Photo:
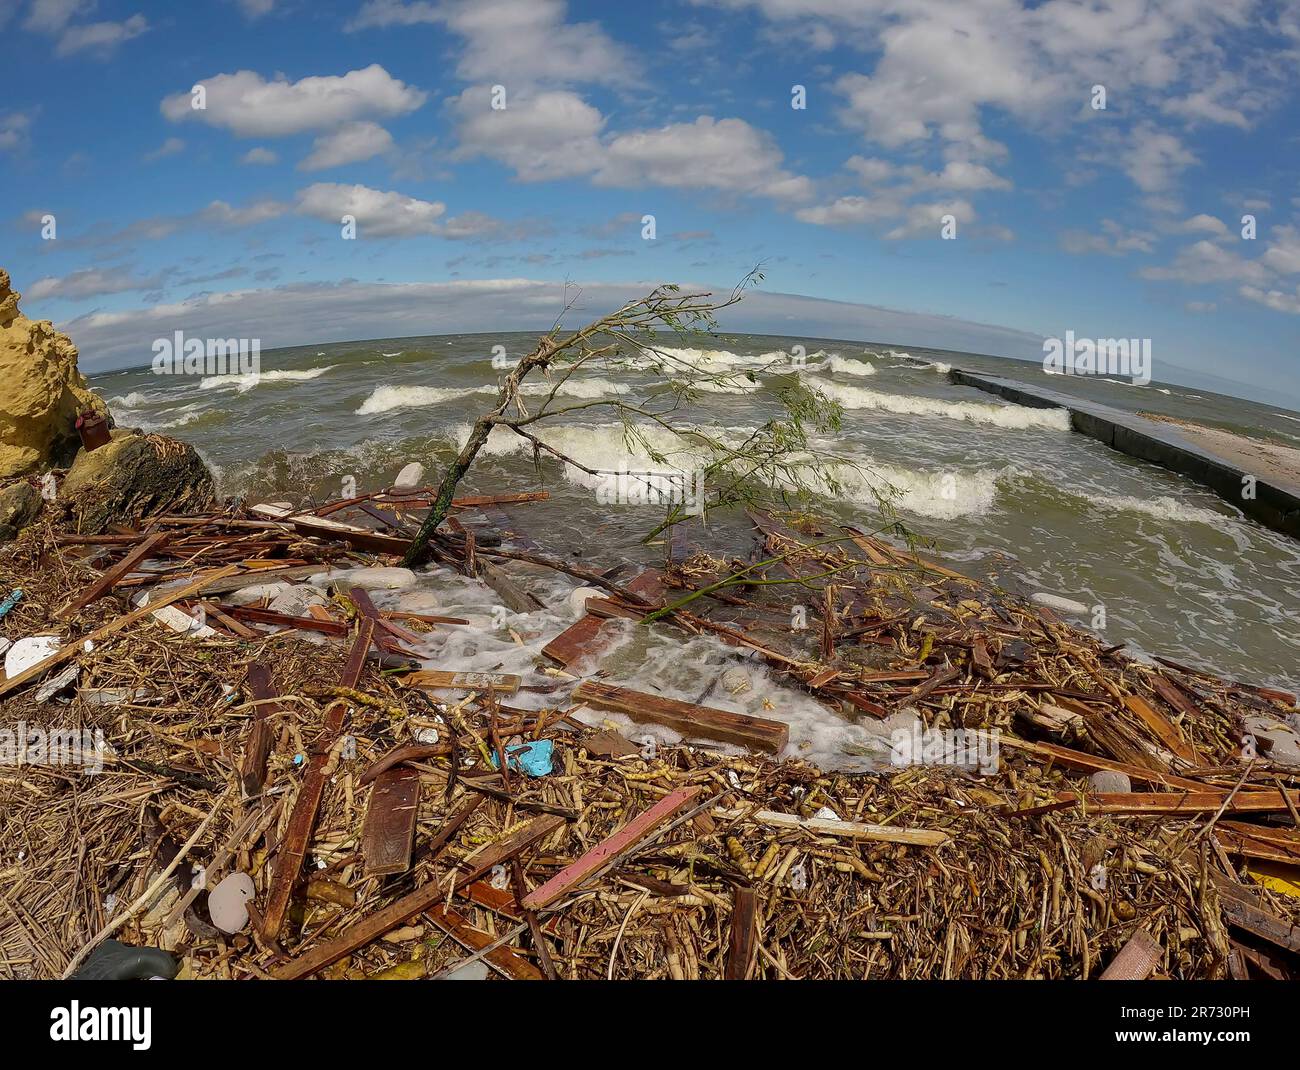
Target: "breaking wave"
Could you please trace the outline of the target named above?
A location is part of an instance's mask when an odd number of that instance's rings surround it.
[[[371,415],[406,408],[416,408],[439,404],[464,396],[467,391],[463,389],[442,388],[415,386],[381,386],[376,388],[354,413],[358,415]]]
[[[1095,506],[1108,510],[1139,513],[1162,520],[1187,523],[1204,523],[1220,528],[1235,521],[1233,517],[1210,509],[1184,504],[1171,497],[1165,496],[1148,499],[1127,495],[1099,495],[1085,494],[1085,498]]]
[[[253,374],[212,376],[204,377],[199,384],[199,389],[228,388],[235,388],[241,395],[263,383],[285,381],[302,381],[316,379],[332,369],[336,365],[329,365],[321,367],[301,370],[287,370],[265,371]]]
[[[1065,431],[1070,431],[1070,417],[1067,409],[1050,409],[967,401],[956,401],[925,397],[890,394],[818,379],[814,385],[821,392],[847,409],[870,409],[906,415],[932,416],[994,425],[1010,429],[1040,428]]]

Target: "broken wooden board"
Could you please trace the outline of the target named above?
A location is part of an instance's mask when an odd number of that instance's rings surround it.
[[[476,928],[469,924],[468,920],[444,904],[427,910],[422,914],[468,950],[478,952],[496,942],[497,937]],[[543,974],[532,964],[508,947],[503,946],[494,949],[483,956],[483,960],[511,980],[543,980]]]
[[[360,527],[307,514],[300,513],[278,506],[264,503],[252,506],[250,512],[256,515],[287,523],[300,533],[335,542],[341,542],[359,549],[382,554],[404,555],[411,543],[410,539],[380,534]]]
[[[757,897],[753,887],[737,887],[733,894],[733,908],[730,925],[728,950],[724,973],[724,980],[747,980],[753,967],[757,949]]]
[[[635,720],[662,724],[691,737],[701,737],[777,753],[784,749],[788,742],[789,727],[785,723],[693,704],[588,680],[578,685],[572,695],[574,702],[582,702],[599,709],[621,713]]]
[[[602,618],[587,613],[575,623],[552,639],[541,651],[544,656],[566,668],[574,664],[584,657],[598,653],[607,645],[600,635],[605,622]],[[653,601],[663,597],[664,590],[662,574],[657,570],[652,569],[643,572],[625,585],[628,591]]]
[[[1099,980],[1143,980],[1147,979],[1163,957],[1163,948],[1144,930],[1138,930],[1125,944],[1101,975]]]
[[[311,757],[291,815],[289,824],[276,856],[262,927],[263,937],[269,941],[276,940],[285,919],[293,889],[299,877],[313,831],[328,779],[327,770],[335,741],[341,732],[348,704],[346,700],[340,699],[331,703],[324,712],[320,747]],[[356,636],[340,680],[341,687],[353,689],[357,686],[374,633],[374,621],[362,616],[358,621]]]
[[[1208,875],[1219,894],[1224,916],[1232,924],[1291,952],[1300,953],[1300,926],[1292,924],[1289,920],[1278,917],[1265,909],[1258,897],[1246,887],[1211,870]]]
[[[807,831],[820,836],[834,836],[868,841],[932,847],[946,843],[950,837],[941,831],[815,818],[803,818],[795,815],[766,810],[761,810],[750,813],[742,810],[715,810],[713,815],[725,819],[737,819],[753,821],[776,828]]]
[[[403,686],[422,689],[453,689],[482,692],[490,690],[498,694],[514,695],[522,684],[522,678],[519,674],[464,671],[418,670],[397,678]]]
[[[404,873],[410,866],[420,795],[420,774],[408,766],[397,766],[380,774],[375,780],[368,806],[362,834],[362,853],[367,875],[380,876]]]
[[[543,910],[574,891],[586,882],[616,863],[624,855],[649,836],[654,830],[691,804],[702,791],[702,787],[694,786],[673,791],[580,857],[537,889],[525,896],[521,905],[526,910]]]
[[[1259,826],[1236,821],[1220,820],[1214,827],[1214,836],[1228,853],[1246,857],[1300,866],[1300,830]]]
[[[1128,695],[1123,698],[1124,705],[1137,716],[1166,749],[1189,763],[1200,764],[1201,759],[1175,726],[1161,713],[1154,708],[1144,699],[1136,695]]]
[[[496,866],[515,857],[524,850],[541,841],[566,823],[564,819],[554,815],[544,814],[519,827],[513,832],[489,844],[462,860],[459,865],[467,868],[466,874],[458,876],[455,887],[459,890],[471,883]]]
[[[520,585],[500,567],[479,556],[476,564],[475,571],[477,578],[494,591],[501,600],[502,604],[513,612],[522,614],[534,612],[544,607],[543,603]]]
[[[1050,743],[1021,740],[1004,733],[1000,736],[999,745],[1023,751],[1048,760],[1074,771],[1090,774],[1101,771],[1124,773],[1133,780],[1185,791],[1203,793],[1217,791],[1214,787],[1195,780],[1181,777],[1140,766],[1101,757]],[[1228,788],[1221,791],[1221,798],[1226,797]]]
[[[273,740],[271,717],[280,711],[279,705],[272,701],[280,696],[273,682],[269,668],[255,661],[247,671],[246,684],[252,697],[258,704],[254,707],[239,772],[241,786],[246,797],[261,794],[266,780],[268,758]]]
[[[229,576],[238,570],[234,565],[224,567],[206,577],[178,587],[157,591],[157,600],[149,603],[113,620],[88,634],[65,645],[49,657],[13,677],[0,681],[0,698],[27,683],[41,677],[50,670],[72,659],[102,639],[174,602],[193,596],[207,579]]]
[[[1121,814],[1178,814],[1215,813],[1224,805],[1225,793],[1212,791],[1190,792],[1177,791],[1157,793],[1100,793],[1081,796],[1074,792],[1061,792],[1056,795],[1057,801],[1068,802],[1083,800],[1089,812]],[[1288,810],[1287,803],[1279,790],[1239,791],[1227,805],[1225,813],[1271,812]],[[1300,802],[1300,790],[1286,793],[1293,803]]]
[[[55,613],[55,619],[62,621],[71,620],[88,605],[112,590],[113,586],[136,566],[167,541],[168,533],[158,532],[146,537],[81,593]]]

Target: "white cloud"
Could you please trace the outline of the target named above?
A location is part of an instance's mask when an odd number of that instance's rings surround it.
[[[1195,233],[1199,232],[1209,234],[1218,237],[1226,237],[1229,232],[1227,226],[1217,217],[1202,213],[1189,218],[1179,226],[1180,231]]]
[[[120,269],[88,269],[77,271],[63,277],[48,277],[37,280],[25,288],[24,295],[28,301],[39,301],[49,299],[81,299],[126,292],[158,288],[163,283],[160,275],[144,278],[131,276],[130,271]]]
[[[1293,274],[1300,273],[1300,229],[1294,226],[1281,226],[1273,229],[1269,246],[1261,258],[1266,265],[1281,274]]]
[[[229,130],[238,137],[278,137],[327,128],[368,117],[391,117],[409,113],[424,104],[427,94],[392,77],[381,65],[375,64],[338,76],[309,76],[295,82],[282,78],[270,81],[247,69],[202,80],[206,93],[206,109],[194,109],[189,89],[164,98],[160,111],[172,122],[195,119]]]
[[[1293,291],[1273,289],[1266,290],[1252,286],[1241,286],[1239,291],[1242,296],[1276,311],[1300,316],[1300,285]]]
[[[500,111],[491,109],[491,88],[484,86],[467,89],[450,103],[458,122],[459,144],[455,154],[460,158],[487,156],[511,167],[522,181],[538,181],[591,173],[598,165],[601,147],[598,137],[605,122],[599,111],[573,92],[565,90],[549,91],[521,98],[507,96],[507,107]]]
[[[1270,273],[1259,262],[1246,259],[1230,249],[1226,249],[1204,238],[1179,250],[1172,264],[1166,267],[1147,267],[1140,272],[1141,277],[1153,280],[1171,280],[1194,284],[1236,281],[1258,284],[1267,282]]]
[[[447,209],[441,202],[427,202],[392,191],[382,191],[361,185],[317,183],[298,192],[296,201],[298,213],[339,225],[344,215],[352,215],[356,220],[358,237],[406,237],[440,234],[439,221]]]
[[[560,85],[583,83],[626,85],[636,83],[638,64],[634,55],[593,22],[567,23],[565,0],[445,0],[439,3],[423,2],[403,3],[398,0],[368,0],[348,26],[349,30],[425,24],[443,26],[464,38],[464,46],[457,49],[457,74],[466,81],[497,83],[513,86],[537,84]]]
[[[897,218],[901,210],[901,203],[894,197],[843,196],[830,203],[800,209],[795,214],[797,219],[811,224],[836,226],[878,223]]]
[[[145,154],[143,160],[148,162],[178,154],[184,151],[185,143],[182,139],[175,137],[169,137],[157,148]]]
[[[258,146],[247,151],[241,158],[241,163],[249,165],[272,165],[278,162],[278,156],[275,152],[264,147]]]
[[[259,19],[268,15],[274,10],[276,0],[238,0],[239,5],[245,17],[251,20]]]
[[[1123,169],[1138,188],[1147,193],[1159,193],[1172,187],[1183,169],[1200,161],[1175,135],[1159,130],[1149,122],[1142,122],[1132,132],[1130,142],[1119,161]]]
[[[1101,225],[1101,233],[1097,234],[1072,229],[1064,231],[1060,236],[1061,247],[1067,252],[1074,254],[1098,253],[1111,256],[1123,256],[1129,253],[1149,253],[1154,250],[1156,235],[1152,232],[1128,229],[1114,220],[1104,219]]]
[[[26,29],[51,35],[59,33],[73,18],[86,14],[95,7],[95,0],[32,0],[27,17],[23,24]]]
[[[26,114],[14,112],[0,117],[0,151],[14,151],[26,145],[31,123],[30,117]]]
[[[784,170],[782,153],[770,135],[737,118],[717,120],[703,115],[691,123],[676,123],[658,129],[623,133],[609,141],[594,181],[601,185],[635,187],[643,185],[716,189],[741,194],[758,194],[782,200],[806,200],[812,193],[811,181]]]
[[[59,325],[78,342],[83,370],[140,361],[153,339],[181,326],[190,334],[223,337],[235,333],[262,338],[264,353],[271,348],[347,339],[471,331],[549,330],[575,289],[562,280],[509,278],[397,284],[362,283],[306,284],[201,295],[187,301],[124,311],[92,313]],[[861,340],[888,338],[919,346],[958,349],[1041,360],[1041,336],[943,316],[756,290],[719,318],[723,330],[791,335],[807,334]],[[580,283],[582,311],[572,310],[564,319],[571,326],[645,294],[645,283]],[[703,288],[727,293],[734,279]],[[684,286],[695,287],[690,279],[679,279]]]
[[[394,142],[387,130],[373,122],[362,121],[347,124],[332,132],[315,139],[312,152],[298,164],[298,169],[306,171],[321,170],[366,160],[394,149]]]
[[[56,56],[66,56],[88,50],[109,53],[123,43],[147,32],[149,25],[143,15],[136,14],[120,22],[106,21],[68,26],[63,32],[56,46]]]

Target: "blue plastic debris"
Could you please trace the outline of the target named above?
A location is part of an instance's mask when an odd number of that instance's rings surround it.
[[[15,588],[3,601],[0,601],[0,618],[3,618],[23,597],[23,593],[22,589]]]
[[[506,747],[507,761],[512,771],[521,771],[527,775],[535,777],[541,777],[552,773],[553,742],[550,738],[526,743],[513,745]],[[493,768],[499,768],[498,756],[493,752],[490,757]]]

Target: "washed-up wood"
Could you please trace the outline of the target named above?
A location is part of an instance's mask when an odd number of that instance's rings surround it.
[[[544,607],[540,600],[527,591],[504,571],[501,567],[479,556],[476,561],[475,569],[477,577],[495,592],[507,608],[516,613],[530,613]]]
[[[523,899],[522,906],[527,910],[543,910],[574,891],[584,883],[618,862],[621,857],[633,849],[660,826],[691,805],[703,789],[697,786],[678,789],[665,796],[647,810],[637,816],[612,835],[591,849]]]
[[[514,695],[522,684],[522,677],[517,674],[467,671],[418,670],[400,677],[400,681],[404,686],[425,689],[454,689],[466,691],[491,691],[506,695]]]
[[[1163,957],[1163,951],[1157,942],[1144,930],[1138,930],[1130,938],[1101,975],[1099,980],[1145,980],[1157,966]]]
[[[539,491],[510,493],[491,495],[471,495],[454,498],[451,503],[451,507],[455,509],[476,509],[486,507],[536,502],[549,500],[550,496],[549,491]]]
[[[1200,758],[1178,730],[1164,715],[1155,709],[1144,699],[1136,695],[1128,695],[1123,698],[1124,705],[1140,719],[1165,748],[1185,761],[1199,765]]]
[[[417,771],[407,766],[397,766],[381,774],[375,779],[362,832],[362,851],[367,875],[383,876],[406,872],[410,865],[420,798],[420,777]]]
[[[280,711],[280,706],[274,702],[279,696],[268,667],[256,661],[249,667],[246,678],[246,686],[255,702],[240,767],[240,781],[245,797],[261,794],[266,779],[268,758],[273,739],[272,717]]]
[[[728,980],[747,980],[753,967],[757,946],[757,895],[752,887],[738,887],[733,894],[733,909],[730,924],[728,951],[723,977]]]
[[[466,872],[458,877],[454,886],[458,889],[463,888],[497,866],[515,857],[523,851],[544,839],[566,823],[564,819],[554,815],[546,814],[533,819],[501,839],[487,845],[462,861],[461,865],[466,868]]]
[[[311,757],[283,840],[276,858],[266,908],[263,912],[263,937],[269,941],[276,940],[285,919],[292,891],[298,879],[313,831],[327,781],[326,767],[335,741],[341,732],[348,702],[340,699],[330,704],[324,712],[322,733],[319,749]],[[374,633],[374,621],[361,616],[358,620],[357,633],[340,681],[341,687],[353,689],[358,683]]]
[[[422,914],[469,951],[479,951],[496,942],[498,938],[472,926],[463,916],[445,905],[438,905]],[[502,946],[494,949],[483,956],[483,960],[509,979],[514,980],[544,980],[542,972],[508,947]]]
[[[586,656],[598,654],[606,644],[601,641],[600,634],[605,623],[600,617],[590,614],[586,614],[575,623],[555,637],[543,648],[542,654],[549,659],[567,668]],[[662,573],[652,569],[642,573],[626,584],[627,590],[652,600],[662,598],[664,591]]]
[[[260,504],[252,507],[250,511],[259,516],[282,521],[301,533],[336,542],[340,542],[356,548],[382,554],[403,555],[410,544],[411,539],[377,533],[361,527],[310,515],[268,504]]]
[[[1245,887],[1211,870],[1208,875],[1218,892],[1224,915],[1230,923],[1291,952],[1300,953],[1300,926],[1277,916],[1265,908],[1256,895]]]
[[[1225,793],[1212,791],[1190,792],[1178,792],[1161,793],[1104,793],[1081,796],[1073,792],[1058,793],[1057,799],[1064,802],[1084,800],[1089,812],[1121,814],[1163,814],[1186,815],[1201,813],[1216,813],[1224,803]],[[1262,813],[1288,810],[1287,803],[1280,791],[1239,791],[1227,805],[1225,813]],[[1300,801],[1300,792],[1293,791],[1286,793],[1293,803]]]
[[[1220,820],[1214,827],[1214,836],[1229,854],[1300,866],[1300,830],[1253,825],[1242,822]]]
[[[599,709],[621,713],[638,721],[646,721],[666,725],[689,736],[707,738],[777,753],[784,749],[788,741],[789,728],[785,723],[693,704],[588,680],[582,682],[573,693],[573,699]]]
[[[0,697],[10,693],[27,683],[43,676],[52,669],[69,661],[84,651],[87,643],[94,644],[137,621],[175,602],[192,596],[198,592],[205,580],[197,580],[183,586],[153,592],[154,598],[147,604],[117,618],[86,635],[63,646],[51,656],[13,677],[0,681]],[[225,566],[212,575],[227,576],[237,571],[236,566]]]
[[[752,821],[775,828],[806,831],[821,836],[832,836],[868,841],[932,847],[948,843],[949,835],[937,830],[895,827],[886,825],[815,818],[803,818],[795,815],[762,809],[754,812],[714,810],[714,815],[726,819],[739,819]]]
[[[1051,761],[1071,770],[1090,774],[1101,771],[1124,773],[1132,780],[1195,793],[1208,793],[1217,790],[1199,781],[1162,772],[1145,767],[1102,757],[1051,743],[1027,741],[1004,734],[999,739],[1000,746],[1016,749]],[[1227,788],[1218,793],[1221,799],[1227,795]]]
[[[169,536],[167,532],[157,532],[148,536],[130,550],[124,557],[55,614],[55,619],[69,621],[88,605],[112,590],[115,584],[135,567],[166,542]]]

